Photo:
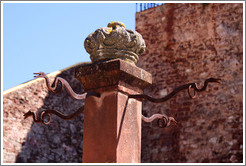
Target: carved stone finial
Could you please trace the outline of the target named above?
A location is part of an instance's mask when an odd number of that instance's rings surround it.
[[[90,55],[92,62],[94,62],[102,60],[114,59],[119,58],[135,64],[137,63],[139,59],[139,55],[143,54],[145,50],[146,46],[144,41],[142,37],[138,32],[126,29],[125,30],[125,26],[123,23],[116,21],[118,22],[112,22],[108,24],[108,27],[105,27],[97,29],[94,33],[92,33],[85,39],[84,44],[86,50]]]

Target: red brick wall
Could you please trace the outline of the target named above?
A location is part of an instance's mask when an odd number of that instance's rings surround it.
[[[136,30],[142,34],[147,44],[147,51],[140,59],[139,66],[152,73],[153,77],[153,85],[144,92],[156,97],[161,97],[170,92],[175,87],[190,82],[202,82],[209,77],[217,77],[223,79],[222,85],[210,84],[206,92],[199,93],[197,99],[190,99],[185,91],[168,101],[161,104],[143,103],[143,114],[149,116],[155,113],[165,113],[174,117],[179,123],[178,127],[173,126],[163,129],[158,128],[155,123],[150,124],[142,123],[142,162],[242,162],[243,148],[243,67],[243,29],[242,16],[243,8],[242,4],[165,4],[162,6],[147,10],[136,14]],[[45,125],[33,123],[32,119],[23,120],[23,114],[31,109],[35,111],[40,111],[45,108],[55,109],[68,114],[73,112],[82,105],[83,101],[73,100],[65,91],[55,95],[48,92],[44,80],[40,80],[3,95],[3,162],[82,162],[83,126],[83,114],[71,121],[65,121],[52,115],[51,125]],[[77,93],[81,93],[83,87],[74,77],[74,69],[73,67],[57,75],[66,79]]]
[[[146,89],[145,93],[157,97],[162,97],[169,93],[176,87],[180,85],[192,82],[202,83],[207,78],[211,77],[220,78],[223,80],[221,85],[213,84],[209,85],[207,90],[198,94],[197,99],[190,99],[186,91],[180,93],[165,103],[155,104],[148,102],[144,102],[143,107],[143,114],[150,116],[155,113],[165,113],[176,118],[180,125],[164,129],[160,129],[154,124],[143,124],[142,141],[142,162],[242,162],[243,158],[243,46],[243,4],[165,4],[159,7],[146,10],[142,12],[136,13],[136,30],[141,33],[146,42],[147,48],[146,52],[140,59],[138,66],[153,74],[153,86]]]
[[[48,91],[44,79],[37,79],[39,80],[34,80],[24,86],[3,94],[3,162],[6,163],[24,162],[41,163],[46,163],[50,162],[55,163],[71,163],[82,162],[83,126],[83,114],[81,114],[73,120],[63,120],[56,116],[52,115],[50,124],[46,125],[39,123],[34,123],[32,118],[24,119],[23,114],[31,110],[35,112],[40,112],[44,109],[54,109],[65,114],[70,114],[74,112],[83,105],[84,100],[75,100],[64,90],[58,94],[54,94]],[[76,93],[81,93],[83,90],[82,84],[74,77],[75,67],[80,66],[77,65],[59,73],[48,77],[53,81],[56,76],[62,77],[67,80]]]

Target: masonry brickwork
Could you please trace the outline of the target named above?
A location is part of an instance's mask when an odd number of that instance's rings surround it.
[[[161,6],[136,13],[136,29],[143,37],[146,43],[147,49],[144,55],[140,57],[138,66],[151,73],[153,77],[153,85],[146,89],[145,93],[157,97],[162,97],[169,93],[176,87],[180,85],[192,82],[202,83],[207,77],[222,78],[222,85],[214,84],[209,85],[207,91],[199,93],[196,99],[190,99],[186,91],[182,92],[163,104],[155,104],[148,102],[143,102],[143,114],[150,116],[155,113],[165,113],[176,118],[179,124],[176,126],[160,129],[154,124],[143,124],[142,139],[142,162],[175,162],[243,162],[243,4],[166,4]]]
[[[209,85],[207,91],[199,93],[196,99],[190,99],[186,91],[180,93],[165,103],[155,104],[148,102],[143,102],[143,115],[149,116],[155,113],[165,113],[175,118],[178,122],[178,126],[173,126],[166,128],[158,128],[156,123],[147,124],[142,122],[142,162],[160,163],[181,162],[242,162],[243,158],[243,4],[165,4],[161,6],[136,13],[136,30],[142,34],[147,46],[146,53],[140,59],[138,66],[151,73],[153,77],[153,85],[146,89],[145,93],[155,97],[162,97],[169,93],[177,86],[191,82],[202,83],[206,78],[215,77],[223,80],[221,85],[215,84]],[[68,115],[83,105],[83,100],[73,100],[66,91],[56,94],[48,92],[44,79],[37,79],[21,87],[3,94],[3,163],[26,162],[60,162],[64,163],[73,162],[82,162],[83,128],[83,114],[73,120],[66,121],[52,115],[51,125],[34,124],[32,118],[23,119],[23,114],[30,110],[39,112],[43,109],[56,109]],[[74,76],[76,67],[84,64],[78,65],[49,76],[52,80],[56,76],[60,76],[68,81],[76,93],[81,93],[83,89],[82,85]]]
[[[6,163],[24,162],[39,163],[57,163],[82,162],[83,126],[83,114],[81,114],[73,120],[64,120],[52,115],[51,118],[51,122],[48,126],[41,123],[34,123],[31,117],[24,119],[23,114],[30,110],[39,113],[44,109],[52,109],[57,110],[65,114],[70,114],[74,112],[84,104],[84,100],[75,100],[64,90],[57,94],[49,93],[44,79],[40,78],[24,84],[9,92],[5,92],[3,95],[3,162]],[[65,70],[48,75],[52,83],[56,76],[66,79],[77,94],[82,93],[83,89],[82,85],[74,76],[75,72],[75,68],[84,64],[79,64]]]

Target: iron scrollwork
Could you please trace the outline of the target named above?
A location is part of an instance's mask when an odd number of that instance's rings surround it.
[[[150,96],[145,94],[130,95],[127,97],[132,98],[146,100],[156,103],[161,103],[167,101],[179,92],[183,90],[187,89],[189,97],[191,98],[195,98],[196,96],[196,92],[200,92],[206,90],[208,83],[221,83],[221,79],[211,78],[207,79],[206,79],[202,88],[199,88],[197,84],[198,83],[190,83],[183,85],[180,86],[176,88],[170,93],[164,97],[162,98],[154,98]],[[163,114],[155,114],[150,117],[149,118],[142,115],[142,120],[148,123],[158,119],[157,124],[158,122],[158,126],[162,128],[165,127],[169,126],[171,123],[172,122],[176,125],[177,125],[177,121],[172,117],[168,117],[167,115]],[[193,88],[193,95],[191,95],[191,91]]]
[[[54,84],[53,88],[50,83],[50,81],[46,74],[44,72],[40,72],[38,73],[33,73],[36,75],[33,77],[38,78],[44,78],[46,81],[46,83],[48,90],[54,93],[58,93],[61,92],[62,89],[65,88],[67,92],[71,95],[71,97],[78,100],[82,100],[86,98],[86,96],[93,96],[100,97],[100,94],[95,92],[84,92],[81,94],[76,94],[71,87],[68,82],[64,79],[60,77],[56,77],[53,84]],[[69,115],[66,115],[62,113],[59,111],[50,109],[46,110],[42,110],[38,117],[38,115],[31,111],[29,111],[23,115],[25,120],[27,118],[30,116],[32,116],[34,122],[38,123],[42,123],[46,125],[50,123],[51,119],[51,114],[53,114],[65,120],[69,120],[73,119],[83,112],[84,108],[84,106],[82,106],[75,112]],[[59,89],[58,84],[61,83],[61,87]]]
[[[170,93],[164,97],[162,98],[154,98],[148,95],[144,94],[128,95],[128,98],[132,98],[136,99],[145,100],[156,103],[161,103],[167,101],[179,92],[183,90],[187,89],[189,97],[191,98],[195,98],[196,96],[196,92],[200,92],[206,90],[208,83],[220,83],[221,79],[210,78],[206,79],[202,88],[198,88],[197,83],[190,83],[183,85],[180,86],[176,88]],[[75,99],[80,100],[82,100],[86,98],[86,96],[93,96],[100,97],[100,94],[96,92],[90,91],[92,92],[84,92],[81,94],[76,94],[66,80],[60,77],[56,77],[54,81],[54,86],[53,87],[51,86],[49,78],[47,77],[45,73],[41,72],[37,73],[34,73],[36,78],[43,78],[46,80],[46,84],[49,91],[56,93],[60,92],[64,87],[68,93]],[[38,123],[49,124],[51,120],[51,114],[53,114],[65,120],[69,120],[73,119],[83,112],[84,108],[82,105],[76,112],[75,112],[69,115],[66,115],[58,111],[50,109],[46,110],[44,110],[38,115],[31,111],[29,111],[23,115],[25,119],[29,117],[31,115],[34,121],[34,122]],[[167,115],[163,114],[155,114],[150,117],[146,117],[142,114],[142,120],[145,122],[149,123],[157,119],[158,126],[162,128],[165,127],[170,126],[171,122],[172,122],[177,125],[177,121],[172,117],[168,117]],[[61,83],[61,87],[59,89],[58,87],[58,83]],[[193,95],[191,95],[191,91],[193,88]]]

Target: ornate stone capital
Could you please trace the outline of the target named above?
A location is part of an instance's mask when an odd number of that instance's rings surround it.
[[[90,55],[92,62],[94,62],[102,60],[115,59],[119,58],[126,61],[136,64],[139,58],[139,55],[143,54],[145,50],[146,46],[144,41],[142,37],[138,32],[126,29],[124,24],[120,22],[112,22],[108,24],[108,27],[105,27],[97,29],[94,33],[92,33],[85,39],[84,44],[86,50]]]

